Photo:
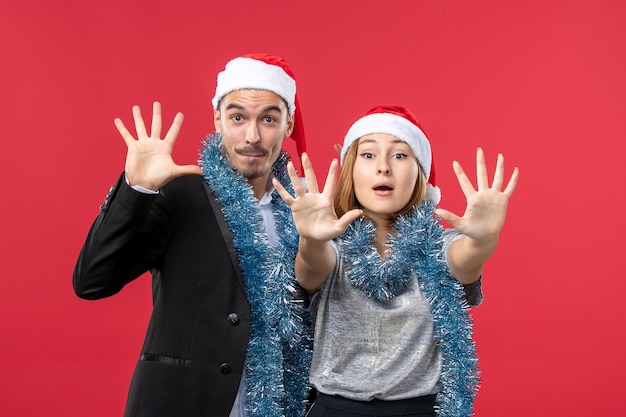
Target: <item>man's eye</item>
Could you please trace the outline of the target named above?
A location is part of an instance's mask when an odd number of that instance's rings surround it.
[[[234,121],[237,121],[238,122],[242,120],[242,116],[238,114],[234,115],[230,118]]]
[[[271,123],[275,121],[275,119],[273,117],[269,116],[265,116],[264,120],[265,120],[266,123]]]

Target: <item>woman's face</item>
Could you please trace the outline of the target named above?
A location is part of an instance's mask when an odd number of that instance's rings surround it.
[[[357,199],[368,215],[375,218],[387,218],[403,209],[411,199],[419,174],[418,162],[416,157],[408,144],[392,135],[375,133],[361,137],[358,142],[357,154],[353,172],[354,191]]]

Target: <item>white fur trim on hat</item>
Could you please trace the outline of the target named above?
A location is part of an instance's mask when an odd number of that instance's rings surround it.
[[[392,135],[406,142],[411,148],[419,162],[427,180],[430,176],[432,156],[430,143],[422,130],[410,121],[400,116],[388,113],[374,113],[365,116],[355,122],[350,128],[345,137],[341,153],[341,163],[343,163],[347,150],[353,142],[366,135],[376,133]]]
[[[271,91],[281,97],[287,102],[289,114],[293,115],[295,111],[296,82],[280,67],[275,65],[271,65],[259,60],[251,58],[238,57],[228,62],[225,67],[224,71],[220,72],[217,77],[217,85],[215,95],[211,102],[215,109],[222,98],[231,92],[242,89],[255,89]]]

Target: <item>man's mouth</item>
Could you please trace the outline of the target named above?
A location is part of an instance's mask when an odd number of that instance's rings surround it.
[[[249,148],[237,149],[236,151],[239,155],[247,157],[263,157],[267,155],[267,152],[263,149],[257,148],[253,148],[247,147]]]

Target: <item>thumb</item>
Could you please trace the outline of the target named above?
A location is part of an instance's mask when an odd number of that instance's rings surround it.
[[[338,221],[338,225],[340,226],[342,234],[345,230],[346,230],[350,223],[361,216],[363,214],[363,210],[359,209],[353,209],[344,214]]]
[[[182,166],[177,166],[174,173],[176,177],[186,175],[191,175],[195,174],[199,175],[203,175],[203,171],[202,168],[196,165],[186,165]]]
[[[458,216],[447,210],[440,208],[436,208],[434,212],[439,218],[447,222],[451,225],[456,228],[456,226],[458,223],[460,219]]]

